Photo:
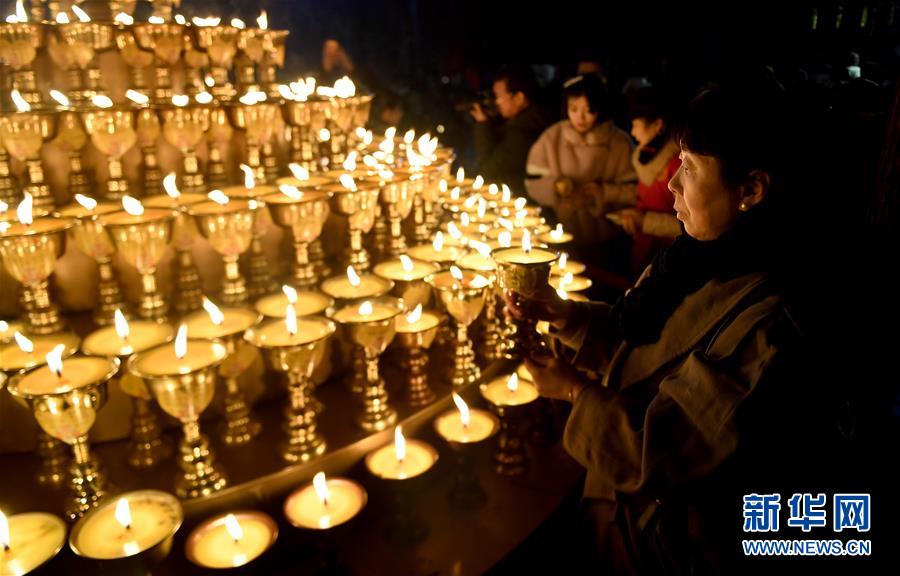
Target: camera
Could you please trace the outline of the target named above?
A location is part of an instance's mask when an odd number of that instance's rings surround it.
[[[454,109],[458,112],[467,113],[473,109],[476,104],[479,104],[484,113],[490,118],[498,116],[499,112],[496,105],[493,92],[490,90],[480,90],[474,97],[468,98],[459,102],[454,105]]]

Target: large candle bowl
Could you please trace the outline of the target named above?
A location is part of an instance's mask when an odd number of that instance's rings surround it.
[[[199,309],[202,302],[202,289],[200,276],[194,260],[192,248],[199,234],[195,220],[188,213],[190,206],[206,201],[206,195],[195,193],[182,193],[176,199],[164,194],[143,199],[144,206],[151,208],[168,208],[176,213],[172,233],[172,244],[176,251],[175,292],[173,296],[173,303],[176,313],[180,316]]]
[[[266,102],[251,104],[236,102],[230,108],[232,125],[236,128],[245,132],[247,149],[247,163],[253,171],[257,183],[269,183],[263,164],[262,150],[271,140],[277,128],[277,122],[279,110],[276,104]]]
[[[67,219],[41,218],[28,225],[18,223],[10,225],[0,236],[0,257],[10,275],[22,284],[21,304],[25,311],[29,332],[36,334],[48,334],[60,331],[63,325],[58,308],[51,302],[48,287],[48,278],[52,274],[58,259],[63,253],[65,248],[66,232],[72,225],[72,221]]]
[[[29,22],[0,23],[0,59],[7,63],[12,70],[12,87],[18,89],[22,96],[29,104],[36,105],[40,104],[41,98],[37,88],[33,64],[37,54],[37,50],[44,45],[44,29],[41,24]]]
[[[527,251],[521,248],[509,248],[493,252],[493,259],[497,264],[500,289],[516,292],[527,298],[545,297],[550,290],[549,285],[550,270],[554,262],[558,260],[558,254],[538,249]],[[537,321],[531,317],[516,321],[509,317],[501,346],[504,357],[512,358],[527,354],[531,351],[543,347],[545,343],[536,331]]]
[[[45,179],[40,153],[43,143],[54,136],[56,125],[56,112],[46,111],[11,112],[0,117],[0,138],[9,154],[26,165],[26,177],[22,191],[32,194],[35,214],[46,215],[54,209],[54,197]]]
[[[57,213],[60,217],[72,219],[75,224],[70,231],[70,235],[81,252],[95,260],[98,265],[99,278],[98,295],[98,303],[93,315],[95,323],[102,326],[113,324],[115,310],[125,308],[121,291],[112,263],[115,247],[100,218],[104,215],[120,211],[122,206],[112,203],[102,203],[91,209],[75,204],[62,209]]]
[[[65,24],[57,24],[54,28],[56,35],[48,38],[48,51],[55,64],[67,70],[69,81],[68,95],[76,105],[88,101],[92,96],[100,91],[100,76],[99,69],[90,67],[98,52],[110,49],[114,42],[114,25],[91,21],[87,22],[75,21]]]
[[[269,366],[274,371],[287,374],[289,402],[285,410],[284,428],[287,438],[279,447],[280,456],[287,462],[302,462],[310,460],[324,453],[326,449],[326,441],[317,430],[317,413],[314,406],[312,374],[324,358],[326,341],[336,332],[334,323],[322,317],[309,316],[297,319],[295,332],[288,331],[284,320],[278,319],[269,321],[246,333],[245,340],[262,350]]]
[[[348,219],[349,243],[346,255],[346,263],[352,266],[359,272],[369,271],[371,263],[370,256],[363,243],[363,235],[371,230],[375,222],[376,208],[380,192],[378,185],[373,183],[359,182],[356,190],[349,190],[342,185],[333,185],[322,187],[327,191],[332,192],[331,207],[334,212]]]
[[[154,368],[149,360],[163,351],[173,347],[170,343],[130,357],[127,369],[134,375],[143,379],[150,392],[164,412],[177,419],[182,424],[183,436],[180,446],[180,461],[181,473],[177,476],[175,491],[180,498],[191,499],[215,493],[227,485],[227,476],[216,465],[206,437],[200,433],[199,418],[214,398],[218,366],[227,356],[226,347],[219,341],[188,340],[188,355],[183,366],[169,366],[159,361]],[[188,360],[192,348],[201,347],[204,355],[209,357],[195,363]]]
[[[362,349],[365,355],[366,371],[366,379],[364,391],[364,409],[357,422],[362,429],[367,432],[381,431],[397,422],[397,411],[389,405],[389,396],[379,370],[379,359],[396,334],[396,317],[404,311],[403,303],[399,299],[388,297],[380,297],[360,304],[357,302],[339,310],[333,316],[334,320],[343,325],[356,345]],[[360,307],[370,304],[372,308],[370,313],[364,314]]]
[[[451,271],[443,271],[429,277],[428,281],[436,291],[444,307],[457,324],[457,336],[454,363],[451,379],[452,385],[456,388],[471,384],[479,380],[481,375],[479,366],[476,364],[473,346],[468,334],[468,326],[472,324],[484,309],[486,291],[490,288],[491,279],[471,271],[461,271],[461,278],[455,278]]]
[[[231,199],[225,206],[209,201],[192,206],[190,212],[195,219],[200,232],[223,258],[225,271],[222,287],[221,299],[224,304],[231,306],[247,303],[248,295],[246,283],[239,269],[238,259],[249,247],[252,241],[255,215],[248,201]]]
[[[175,211],[164,209],[146,209],[142,215],[134,216],[123,212],[111,214],[101,217],[101,222],[111,237],[118,252],[126,262],[135,268],[141,277],[142,287],[138,312],[139,318],[163,322],[167,319],[168,305],[158,288],[155,275],[157,266],[171,239],[173,224],[176,215]]]
[[[86,128],[95,147],[107,156],[108,164],[107,197],[112,200],[117,200],[128,193],[128,182],[124,176],[121,160],[122,156],[137,143],[135,110],[129,107],[94,109],[86,110],[82,112]]]
[[[183,166],[184,170],[182,180],[185,193],[200,193],[205,192],[204,177],[203,173],[199,168],[199,162],[195,149],[202,140],[210,124],[210,112],[208,107],[192,103],[185,107],[175,106],[162,110],[163,126],[163,134],[167,142],[179,150],[183,156]]]
[[[156,60],[156,85],[154,97],[157,102],[169,102],[172,95],[171,68],[178,63],[185,48],[185,27],[174,22],[166,22],[161,24],[147,23],[136,24],[132,27],[136,42],[142,49],[153,52]]]
[[[309,258],[309,244],[319,238],[330,211],[329,204],[329,193],[321,191],[299,191],[297,196],[291,196],[281,193],[274,194],[264,197],[274,224],[291,231],[294,247],[294,262],[291,277],[294,285],[302,289],[310,289],[318,285],[320,279],[316,273],[315,269]]]
[[[97,413],[105,403],[107,396],[107,382],[118,372],[119,360],[95,357],[71,357],[64,362],[62,376],[58,376],[46,366],[14,377],[8,384],[10,393],[27,401],[39,425],[47,434],[72,446],[74,458],[70,471],[70,495],[66,512],[70,519],[77,519],[97,505],[106,495],[105,479],[90,453],[88,441],[88,434],[95,421]]]
[[[212,94],[221,100],[229,100],[235,95],[235,90],[229,79],[229,71],[232,66],[237,49],[237,40],[240,30],[231,26],[193,26],[196,45],[201,49],[206,51],[211,65],[209,69],[215,83],[210,89]]]

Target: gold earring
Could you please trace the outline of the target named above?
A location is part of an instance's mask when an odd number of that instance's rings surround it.
[[[744,212],[748,211],[749,207],[746,202],[741,202],[739,206],[739,210],[743,212]]]

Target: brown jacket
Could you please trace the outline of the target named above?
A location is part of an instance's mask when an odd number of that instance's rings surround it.
[[[601,385],[586,388],[576,401],[566,427],[564,440],[567,451],[588,470],[584,496],[614,500],[616,492],[632,494],[642,491],[658,492],[668,487],[688,484],[712,471],[736,451],[741,435],[736,418],[743,405],[752,397],[783,350],[779,349],[785,324],[795,329],[783,305],[780,295],[769,292],[764,274],[748,274],[726,282],[711,281],[685,299],[665,324],[658,342],[633,348],[627,344],[609,341],[610,305],[602,302],[576,303],[584,309],[572,316],[576,321],[556,336],[568,347],[574,363],[578,368],[606,372]]]

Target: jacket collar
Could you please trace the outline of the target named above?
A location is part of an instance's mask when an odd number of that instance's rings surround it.
[[[589,132],[583,135],[576,131],[569,120],[564,120],[562,124],[562,134],[564,139],[569,143],[579,146],[603,146],[607,145],[612,135],[613,125],[611,120],[603,122],[594,126]]]
[[[621,372],[616,379],[622,389],[649,377],[662,367],[695,347],[728,316],[741,301],[766,281],[767,275],[763,273],[752,273],[725,281],[711,280],[693,294],[688,295],[673,313],[664,326],[661,337],[657,342],[635,348],[625,343],[619,347],[611,363],[611,369],[604,380],[604,385],[609,385],[613,371]],[[639,355],[639,361],[628,362],[629,356]]]
[[[678,145],[672,140],[668,140],[655,156],[650,161],[645,164],[641,164],[638,159],[642,149],[636,146],[632,153],[632,164],[641,183],[649,186],[659,179],[665,170],[674,155],[678,153],[679,149]]]

